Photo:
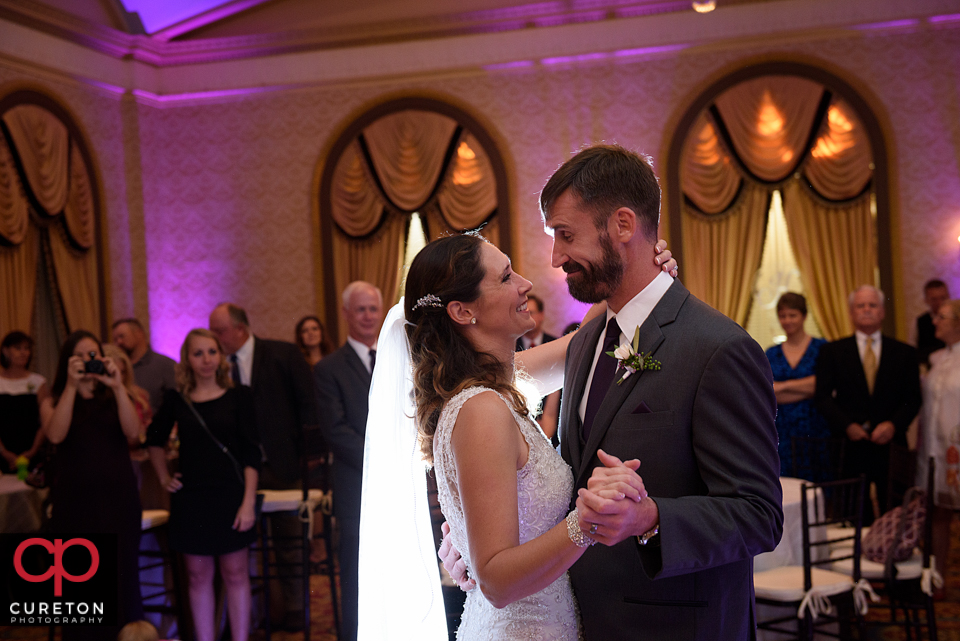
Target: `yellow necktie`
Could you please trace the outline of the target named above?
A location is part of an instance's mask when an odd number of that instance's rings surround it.
[[[873,338],[868,336],[866,344],[866,350],[864,354],[862,363],[869,391],[871,395],[873,394],[877,369],[878,368],[876,355],[872,348],[873,346]]]

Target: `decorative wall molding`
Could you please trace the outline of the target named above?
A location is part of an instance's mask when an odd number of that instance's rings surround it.
[[[174,28],[154,36],[136,35],[84,21],[43,5],[7,0],[0,0],[0,55],[23,59],[77,77],[141,93],[145,100],[160,103],[162,98],[186,95],[192,99],[208,91],[214,99],[238,90],[365,81],[479,69],[498,69],[520,66],[579,64],[693,48],[781,42],[785,39],[839,32],[855,38],[886,31],[908,31],[957,26],[960,22],[956,0],[875,0],[871,2],[837,2],[833,0],[785,0],[727,5],[707,15],[678,10],[679,2],[629,3],[617,11],[585,11],[531,18],[536,7],[551,6],[556,3],[461,14],[445,21],[438,18],[423,25],[394,24],[389,36],[386,25],[371,23],[368,33],[343,37],[327,30],[297,31],[241,36],[171,40],[166,38],[183,35]],[[257,0],[238,0],[227,7],[240,10]],[[181,27],[190,31],[199,27],[187,20]],[[654,15],[630,15],[642,11],[660,11]]]

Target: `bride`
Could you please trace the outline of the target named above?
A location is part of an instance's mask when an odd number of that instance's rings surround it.
[[[569,510],[573,484],[572,472],[532,419],[526,402],[560,388],[568,336],[515,355],[516,339],[535,326],[525,305],[531,284],[513,271],[508,257],[478,236],[469,234],[442,238],[427,245],[414,260],[407,277],[404,300],[392,310],[381,333],[367,428],[361,519],[359,639],[448,638],[423,476],[423,461],[435,466],[442,511],[449,525],[449,537],[479,588],[468,592],[458,639],[578,639],[578,613],[566,570],[594,543],[576,509]],[[609,498],[639,500],[646,492],[633,471],[637,462],[624,463],[625,474],[612,474],[597,492]],[[595,307],[586,320],[604,311]],[[400,362],[400,369],[383,365]]]

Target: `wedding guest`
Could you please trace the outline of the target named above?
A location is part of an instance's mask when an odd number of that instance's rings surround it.
[[[137,318],[124,318],[114,322],[112,329],[112,341],[127,353],[133,366],[133,375],[137,384],[148,392],[152,411],[156,411],[166,390],[175,389],[174,360],[153,351],[143,327]]]
[[[189,578],[189,597],[198,641],[214,641],[216,601],[214,589],[215,566],[218,561],[225,590],[232,640],[246,641],[249,630],[251,603],[248,563],[249,547],[255,540],[255,506],[261,455],[257,440],[253,396],[249,387],[232,385],[230,368],[217,337],[207,329],[192,329],[182,345],[177,380],[178,389],[166,392],[161,407],[149,429],[147,441],[151,460],[161,483],[172,495],[168,538],[170,549],[183,553]],[[171,476],[167,467],[164,447],[176,422],[180,440],[180,472]]]
[[[146,432],[146,426],[150,423],[153,413],[150,403],[149,393],[137,384],[134,379],[132,363],[125,351],[115,344],[103,344],[104,356],[111,358],[119,368],[124,387],[134,404],[143,425],[143,436]]]
[[[847,478],[864,473],[868,483],[875,483],[878,501],[873,510],[864,510],[864,524],[872,524],[876,511],[889,509],[887,502],[889,455],[891,442],[906,446],[906,431],[920,409],[921,397],[917,351],[911,346],[881,334],[882,322],[885,316],[883,292],[873,286],[863,285],[849,295],[849,309],[855,334],[824,345],[817,360],[815,397],[817,407],[828,422],[834,434],[847,439],[844,452],[843,473]]]
[[[948,287],[941,279],[931,279],[924,286],[924,300],[929,310],[916,319],[916,325],[917,347],[922,364],[930,365],[929,357],[935,351],[943,348],[946,344],[936,336],[936,330],[934,320],[942,304],[950,298]]]
[[[943,577],[949,564],[950,528],[954,515],[960,508],[960,300],[949,300],[941,304],[933,318],[936,338],[944,342],[946,348],[933,352],[930,357],[931,368],[923,380],[923,408],[918,446],[918,484],[925,486],[929,456],[935,459],[935,509],[933,515],[933,553],[936,558],[937,569]]]
[[[138,555],[141,527],[141,506],[127,445],[140,437],[141,422],[134,405],[123,386],[120,370],[111,358],[104,358],[100,341],[90,332],[79,330],[69,335],[61,348],[57,371],[50,395],[41,405],[42,428],[50,442],[57,445],[51,491],[52,510],[51,531],[56,534],[84,534],[99,533],[116,534],[118,546],[119,612],[117,626],[63,626],[63,639],[94,639],[98,641],[116,637],[121,625],[144,618],[139,580]]]
[[[302,488],[300,466],[305,432],[315,428],[317,421],[316,396],[312,385],[310,368],[294,344],[284,341],[265,339],[253,334],[246,311],[233,303],[221,303],[214,308],[209,317],[209,328],[216,335],[231,364],[230,373],[235,385],[248,386],[252,392],[256,431],[263,455],[259,479],[261,489],[289,490]],[[302,630],[304,626],[304,579],[293,574],[301,559],[298,549],[282,545],[276,553],[281,563],[280,580],[285,612],[282,626],[288,631]],[[295,539],[301,535],[301,523],[297,516],[287,513],[270,514],[269,525],[276,538]]]
[[[0,415],[3,419],[0,423],[0,473],[17,472],[17,460],[21,457],[32,462],[39,454],[44,441],[44,436],[40,426],[39,404],[49,396],[49,388],[44,377],[29,370],[34,342],[30,336],[20,331],[14,331],[7,334],[0,345]]]
[[[330,354],[334,349],[333,345],[323,324],[317,316],[309,315],[304,317],[297,323],[295,331],[295,343],[304,355],[308,363],[312,367],[324,357]]]
[[[527,310],[530,314],[531,319],[535,324],[533,328],[516,340],[516,351],[521,351],[555,340],[557,337],[543,331],[544,309],[543,301],[537,295],[527,294]],[[553,440],[556,439],[555,446],[560,444],[557,435],[557,415],[544,415],[548,406],[559,409],[559,396],[561,392],[557,391],[540,399],[539,412],[532,417],[539,423],[541,428],[547,436]]]
[[[383,296],[380,289],[368,282],[354,281],[346,286],[341,295],[343,316],[349,329],[346,343],[315,366],[313,372],[320,416],[320,429],[334,456],[334,512],[339,528],[338,558],[340,570],[343,618],[342,637],[345,641],[356,641],[358,625],[358,571],[361,494],[365,437],[369,405],[368,399],[372,375],[376,361],[377,338],[383,318]]]
[[[814,406],[813,399],[816,385],[815,368],[820,349],[827,341],[820,338],[815,338],[806,333],[804,326],[808,311],[805,297],[798,293],[786,292],[779,298],[776,308],[779,322],[786,336],[785,341],[766,350],[766,355],[770,363],[774,379],[774,390],[777,402],[776,424],[779,438],[780,476],[792,476],[794,467],[800,470],[813,470],[819,467],[810,463],[808,449],[798,456],[805,460],[793,461],[791,437],[827,438],[831,436],[829,426]],[[829,480],[809,478],[813,481]]]

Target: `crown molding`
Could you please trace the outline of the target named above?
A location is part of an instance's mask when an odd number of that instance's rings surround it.
[[[872,0],[868,2],[837,2],[833,0],[789,0],[738,4],[701,15],[688,11],[459,35],[354,44],[320,49],[307,35],[284,50],[262,43],[274,36],[165,42],[96,25],[82,24],[60,13],[9,0],[0,0],[0,55],[101,86],[131,92],[140,101],[154,105],[209,99],[216,100],[283,88],[391,80],[428,75],[473,72],[500,72],[537,66],[595,64],[689,54],[723,48],[761,44],[777,47],[788,41],[829,37],[868,37],[889,32],[960,27],[956,0]]]

